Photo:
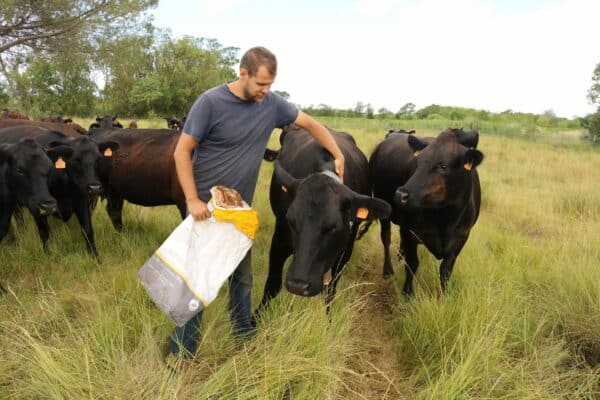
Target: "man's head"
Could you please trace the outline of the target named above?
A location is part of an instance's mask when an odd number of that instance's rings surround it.
[[[251,100],[261,102],[268,93],[272,84],[275,79],[277,71],[277,61],[275,55],[263,47],[253,47],[247,51],[242,57],[240,63],[240,81],[242,85],[245,100]]]

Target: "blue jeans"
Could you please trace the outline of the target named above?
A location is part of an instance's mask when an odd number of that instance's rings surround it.
[[[255,324],[252,317],[251,304],[251,290],[253,282],[251,260],[251,251],[249,251],[237,267],[229,279],[229,308],[233,325],[233,331],[234,335],[240,338],[245,339],[252,337],[255,332]],[[195,354],[200,336],[200,330],[203,312],[202,310],[182,327],[176,327],[171,335],[169,344],[170,352],[177,355],[182,351],[185,358],[191,358]]]

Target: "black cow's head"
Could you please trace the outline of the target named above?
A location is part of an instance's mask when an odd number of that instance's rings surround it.
[[[275,176],[292,200],[287,210],[286,219],[291,235],[294,256],[286,277],[286,287],[292,293],[304,296],[313,296],[319,294],[323,288],[324,275],[330,271],[350,240],[350,223],[385,218],[389,216],[391,209],[387,202],[356,193],[331,176],[323,173],[315,173],[304,179],[296,179],[287,173],[276,159],[275,164]]]
[[[39,143],[30,138],[25,138],[16,143],[0,145],[0,165],[7,188],[18,204],[27,207],[34,216],[50,215],[57,211],[57,201],[49,194],[48,183],[48,177],[53,167],[52,163],[64,158],[70,157],[73,151],[69,147],[59,146],[45,151]]]
[[[175,117],[173,116],[169,117],[165,117],[165,119],[167,122],[168,128],[171,129],[177,130],[181,130],[183,125],[182,122]]]
[[[118,143],[111,141],[104,141],[100,143],[95,142],[86,136],[74,138],[68,138],[50,143],[48,147],[53,148],[57,146],[68,146],[73,150],[71,156],[67,157],[62,165],[56,167],[64,169],[70,183],[76,187],[77,192],[83,195],[99,195],[102,191],[102,186],[98,177],[97,171],[97,167],[102,157],[112,157],[113,154],[119,147]]]
[[[417,164],[416,169],[407,182],[396,190],[394,201],[400,206],[431,208],[440,208],[460,203],[464,198],[466,186],[474,168],[482,162],[483,154],[473,147],[477,146],[478,136],[477,130],[464,132],[460,129],[449,129],[441,133],[430,145],[414,136],[407,137],[408,143],[415,153]]]

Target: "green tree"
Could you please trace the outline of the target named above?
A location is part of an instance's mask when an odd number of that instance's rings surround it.
[[[157,4],[159,0],[2,0],[0,8],[0,72],[7,81],[9,93],[17,102],[22,102],[21,106],[29,106],[23,93],[23,82],[27,80],[20,73],[40,57],[51,63],[59,60],[75,65],[78,60],[85,60],[88,66],[87,72],[102,65],[101,60],[111,57],[127,57],[127,53],[111,54],[112,45],[122,37],[133,32],[141,34],[151,31],[151,17],[144,12]]]
[[[403,105],[396,114],[396,118],[400,118],[401,116],[413,114],[415,111],[415,105],[410,102]]]
[[[284,91],[275,90],[274,93],[275,93],[287,100],[291,99],[290,98],[290,94],[288,92]]]
[[[176,41],[165,34],[148,55],[148,62],[143,62],[139,65],[140,69],[139,76],[128,81],[126,74],[121,74],[121,80],[113,80],[114,76],[109,76],[103,93],[109,108],[114,114],[146,115],[150,113],[156,115],[183,115],[187,113],[197,96],[212,87],[231,80],[237,76],[233,67],[236,62],[237,48],[223,47],[215,39],[184,37]],[[131,84],[131,88],[124,97],[121,88]],[[144,71],[144,64],[149,67]],[[114,86],[115,81],[121,82]]]
[[[596,67],[593,73],[592,78],[592,85],[588,92],[588,96],[589,101],[593,104],[600,104],[600,62]]]

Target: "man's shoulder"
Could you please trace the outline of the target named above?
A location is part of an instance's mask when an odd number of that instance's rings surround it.
[[[211,100],[215,99],[220,98],[227,95],[227,93],[226,84],[222,84],[209,89],[204,92],[201,96]]]

